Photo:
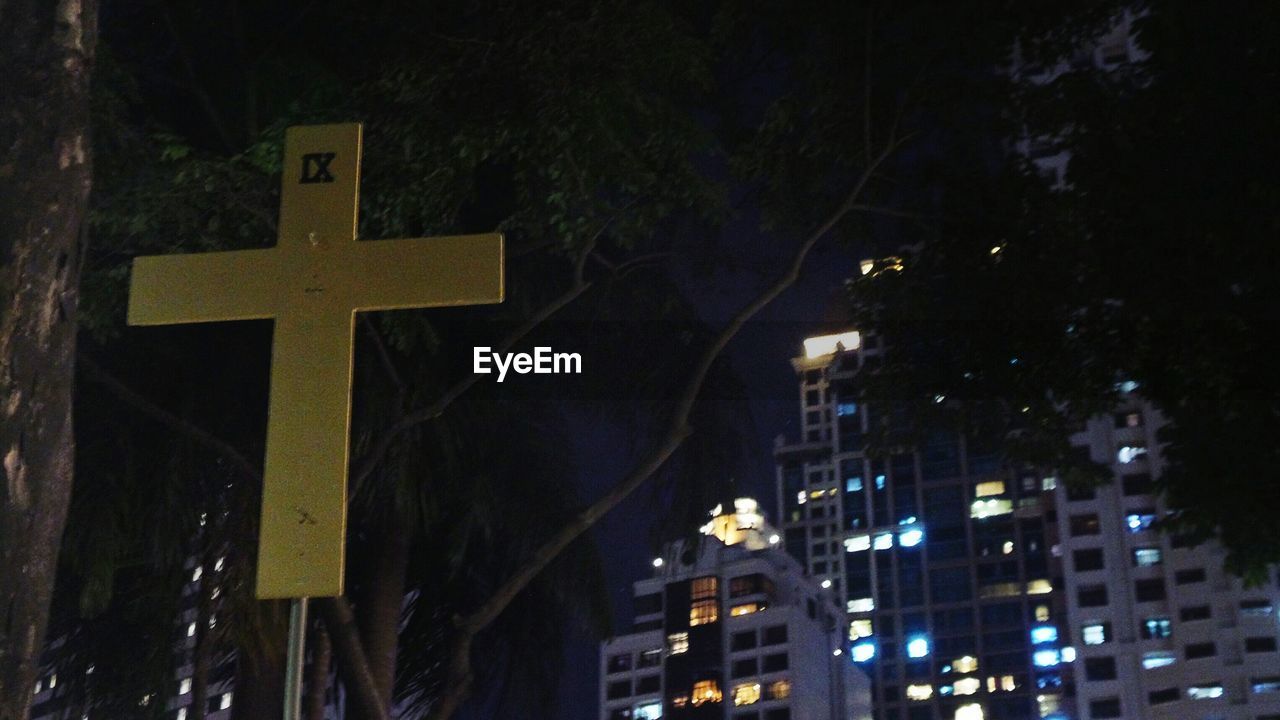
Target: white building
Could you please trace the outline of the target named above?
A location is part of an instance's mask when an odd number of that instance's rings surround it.
[[[1061,548],[1073,645],[1077,646],[1077,704],[1080,720],[1280,720],[1280,656],[1277,652],[1277,607],[1280,597],[1274,569],[1260,587],[1246,588],[1223,568],[1224,551],[1213,542],[1196,547],[1151,527],[1166,511],[1152,488],[1164,468],[1156,433],[1163,422],[1160,413],[1131,394],[1130,400],[1110,416],[1095,418],[1072,441],[1094,461],[1111,465],[1115,480],[1096,489],[1058,487],[1054,501],[1065,530]]]
[[[732,513],[718,510],[703,531],[708,536],[697,550],[677,543],[655,562],[654,576],[635,583],[635,632],[603,643],[600,652],[600,718],[604,720],[705,719],[746,720],[870,720],[869,680],[843,657],[843,615],[829,591],[805,576],[800,565],[780,548],[780,536],[766,524],[754,499],[736,499]]]

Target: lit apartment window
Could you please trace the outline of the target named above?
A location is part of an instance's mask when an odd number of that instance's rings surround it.
[[[692,603],[690,611],[690,626],[696,626],[713,623],[718,620],[718,602],[714,600],[697,600]]]
[[[870,637],[873,633],[873,627],[871,619],[858,619],[850,622],[849,631],[849,640],[855,641],[865,637]]]
[[[760,701],[762,693],[762,689],[760,683],[745,683],[734,686],[732,695],[734,706],[752,705]]]
[[[1142,663],[1144,669],[1152,669],[1166,667],[1175,664],[1176,660],[1176,656],[1171,652],[1165,651],[1144,652]]]
[[[681,654],[687,652],[689,648],[689,632],[681,632],[672,634],[668,636],[668,648],[671,655]]]
[[[764,603],[754,602],[736,605],[731,607],[730,616],[738,616],[752,614],[764,609]]]
[[[1272,603],[1268,600],[1264,599],[1249,599],[1240,601],[1240,611],[1242,616],[1266,617],[1272,614],[1274,610]]]
[[[715,680],[702,680],[695,682],[690,698],[691,705],[700,706],[707,703],[718,703],[722,701],[722,693]]]
[[[1010,692],[1017,689],[1017,685],[1015,677],[1012,675],[1005,675],[1000,678],[1000,687],[1002,691]]]
[[[906,687],[906,695],[909,701],[922,701],[929,700],[933,694],[933,689],[932,685],[926,684],[913,684]]]
[[[632,716],[632,720],[660,720],[662,717],[662,704],[659,702],[652,702],[635,706]]]
[[[1128,464],[1145,457],[1147,453],[1147,448],[1141,444],[1129,444],[1118,447],[1117,454],[1117,461],[1122,464]]]
[[[954,660],[952,664],[953,671],[957,673],[967,673],[976,672],[978,668],[978,661],[976,657],[970,656],[963,656]]]
[[[844,540],[844,545],[847,552],[855,552],[869,550],[871,547],[871,539],[869,535],[859,535],[848,538]]]
[[[1170,618],[1161,616],[1145,618],[1141,625],[1141,633],[1143,639],[1159,639],[1171,637],[1172,632],[1172,627]]]
[[[956,708],[954,720],[984,720],[984,715],[982,705],[975,703],[970,703]]]
[[[1144,547],[1133,549],[1133,565],[1140,567],[1146,567],[1160,565],[1162,562],[1162,550],[1157,547]]]
[[[975,677],[967,677],[956,681],[953,686],[953,693],[959,696],[976,694],[979,691],[981,684],[979,679]]]
[[[785,679],[780,679],[769,684],[766,689],[766,700],[778,700],[790,698],[791,693],[791,684],[789,680]]]
[[[930,651],[930,644],[927,638],[922,636],[917,636],[908,640],[906,647],[908,657],[914,659],[926,657]]]
[[[1082,640],[1085,645],[1098,645],[1105,644],[1110,639],[1110,623],[1103,622],[1087,624],[1082,627]]]
[[[183,678],[180,682],[179,695],[183,695],[191,692],[192,682],[191,678]]]
[[[970,517],[974,519],[979,519],[1012,513],[1013,511],[1013,505],[1012,500],[996,498],[974,500],[971,506]]]
[[[644,668],[661,666],[662,649],[652,649],[641,652],[638,657],[638,667]]]
[[[1035,620],[1038,622],[1047,622],[1050,618],[1050,611],[1048,606],[1042,604],[1035,607]]]
[[[975,497],[984,497],[1004,494],[1006,490],[1004,480],[993,480],[978,483],[975,487]]]
[[[1125,516],[1125,525],[1129,532],[1134,533],[1138,533],[1149,529],[1156,519],[1156,514],[1154,509],[1148,508],[1141,508],[1128,510]]]
[[[691,600],[716,599],[718,591],[718,578],[715,576],[694,578],[691,582]]]
[[[1187,694],[1189,698],[1198,700],[1203,699],[1214,699],[1222,697],[1224,693],[1223,685],[1217,683],[1212,684],[1198,685],[1194,685],[1187,688]]]
[[[1266,677],[1256,677],[1250,679],[1251,689],[1254,694],[1280,693],[1280,676],[1268,676]]]
[[[855,613],[870,612],[875,609],[875,603],[873,598],[855,598],[847,601],[846,606],[847,613]]]

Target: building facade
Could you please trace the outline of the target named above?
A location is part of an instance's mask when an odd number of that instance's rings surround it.
[[[876,338],[849,332],[806,339],[803,355],[793,360],[799,388],[800,438],[779,440],[775,448],[779,511],[786,550],[843,605],[846,614],[844,642],[849,660],[873,678],[875,717],[879,720],[1012,720],[1074,717],[1070,699],[1072,649],[1065,644],[1066,612],[1059,561],[1051,552],[1058,534],[1053,502],[1056,480],[1033,472],[1008,471],[997,445],[945,431],[929,432],[923,444],[898,446],[878,456],[868,452],[868,435],[876,423],[895,421],[892,415],[859,403],[855,386],[856,374],[882,361]]]
[[[1062,545],[1072,642],[1078,647],[1076,682],[1080,720],[1132,719],[1139,720],[1280,720],[1280,656],[1277,652],[1279,592],[1274,568],[1259,586],[1248,588],[1224,570],[1224,551],[1214,542],[1192,547],[1183,539],[1152,527],[1166,512],[1153,487],[1165,466],[1155,434],[1163,423],[1159,412],[1130,392],[1112,415],[1092,419],[1072,442],[1093,460],[1110,466],[1114,480],[1096,488],[1058,488],[1055,492],[1057,511],[1069,529]]]
[[[697,548],[677,543],[654,562],[654,576],[634,583],[634,632],[603,643],[600,652],[600,716],[602,720],[710,720],[870,720],[870,687],[865,675],[845,660],[841,612],[826,589],[804,575],[799,564],[780,549],[781,535],[766,525],[755,500],[743,498],[728,512],[716,512],[703,531],[707,539]]]

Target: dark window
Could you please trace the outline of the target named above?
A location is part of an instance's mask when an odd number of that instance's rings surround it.
[[[765,627],[762,632],[761,645],[774,645],[787,642],[788,637],[787,626],[783,625]]]
[[[1164,600],[1166,596],[1164,582],[1162,578],[1157,579],[1137,580],[1134,585],[1135,589],[1135,597],[1137,602],[1148,602]]]
[[[1122,486],[1123,494],[1127,496],[1153,494],[1154,490],[1152,478],[1150,474],[1146,473],[1140,474],[1122,476]]]
[[[1080,607],[1092,607],[1105,606],[1108,602],[1107,589],[1104,584],[1081,586],[1078,590],[1078,603]]]
[[[1180,620],[1185,621],[1192,621],[1208,619],[1212,616],[1210,606],[1204,605],[1194,606],[1184,607],[1180,609]]]
[[[658,692],[660,688],[660,675],[650,675],[641,677],[637,680],[635,692],[638,695]]]
[[[1104,565],[1103,553],[1102,549],[1085,549],[1073,551],[1073,558],[1076,571],[1087,571],[1103,569]]]
[[[738,678],[756,675],[758,671],[757,659],[753,657],[752,658],[742,659],[733,661],[731,668],[731,678]]]
[[[644,615],[658,613],[662,611],[663,605],[661,593],[655,593],[644,595],[636,596],[634,601],[635,611],[636,615]]]
[[[1089,706],[1091,716],[1098,720],[1104,720],[1121,717],[1121,706],[1119,698],[1109,698],[1091,701]]]
[[[631,683],[629,679],[617,681],[610,682],[607,686],[606,695],[607,699],[615,699],[627,697],[631,695]]]
[[[1277,649],[1277,642],[1275,637],[1250,637],[1245,640],[1244,646],[1246,652],[1275,652]]]
[[[1194,569],[1182,570],[1175,572],[1175,583],[1181,585],[1202,582],[1206,581],[1206,574],[1204,569],[1200,568]]]
[[[819,392],[816,390],[810,390],[806,392],[805,399],[805,404],[810,406],[819,405]]]
[[[1066,493],[1068,501],[1086,501],[1095,499],[1096,495],[1096,486],[1087,481],[1085,482],[1068,482],[1066,485]]]
[[[791,714],[789,708],[784,707],[770,710],[767,710],[764,715],[764,720],[791,720]]]
[[[1193,659],[1209,657],[1216,655],[1216,645],[1212,642],[1188,644],[1184,650],[1186,659]]]
[[[735,651],[751,649],[757,646],[756,630],[749,630],[751,631],[736,632],[731,635],[731,650]]]
[[[642,651],[639,655],[637,667],[643,668],[660,666],[662,661],[662,655],[663,651],[660,649],[654,649],[652,650]]]
[[[1177,701],[1180,697],[1180,692],[1178,687],[1149,692],[1149,703],[1153,705]]]
[[[827,553],[827,547],[825,542],[823,543],[816,543],[811,546],[811,554],[814,556],[825,556]]]
[[[767,655],[763,658],[762,669],[763,674],[785,670],[789,668],[788,657],[787,653],[779,653],[775,654]]]
[[[607,663],[607,671],[611,674],[630,670],[632,666],[632,657],[630,653],[609,656]]]
[[[621,708],[617,708],[610,711],[609,720],[631,720],[632,716],[632,712],[630,708],[626,707]]]
[[[1114,415],[1115,423],[1115,428],[1137,427],[1143,425],[1143,417],[1141,412],[1135,411],[1119,413]]]
[[[746,595],[765,592],[766,584],[765,578],[759,573],[732,578],[730,581],[730,597],[740,597]]]
[[[1072,536],[1095,535],[1100,534],[1100,526],[1098,518],[1096,514],[1084,514],[1082,515],[1072,515],[1069,520],[1070,526],[1070,532]]]
[[[1087,680],[1114,680],[1117,676],[1116,665],[1114,657],[1106,657],[1086,658],[1084,662],[1085,673]]]

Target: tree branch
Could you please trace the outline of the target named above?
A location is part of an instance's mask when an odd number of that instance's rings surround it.
[[[195,424],[167,410],[128,387],[102,368],[86,354],[81,353],[78,357],[78,365],[89,379],[103,386],[128,405],[202,446],[223,456],[248,478],[261,481],[262,476],[257,467],[234,446]]]
[[[703,353],[685,385],[673,412],[664,436],[617,485],[567,524],[541,546],[526,563],[471,615],[455,620],[456,637],[453,642],[444,694],[432,708],[427,720],[445,720],[451,717],[470,694],[474,677],[471,666],[470,651],[474,637],[493,622],[510,604],[564,549],[615,507],[662,467],[694,430],[688,423],[692,409],[713,364],[744,324],[795,283],[809,252],[851,211],[879,166],[901,144],[891,138],[882,152],[870,161],[844,201],[825,222],[810,234],[795,252],[788,270],[738,312]]]

